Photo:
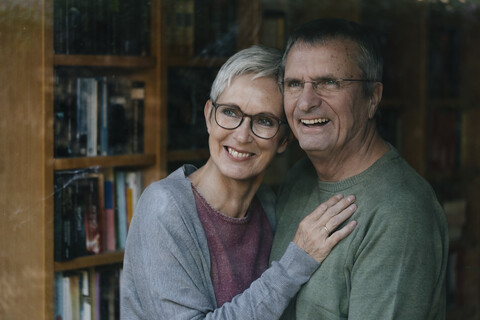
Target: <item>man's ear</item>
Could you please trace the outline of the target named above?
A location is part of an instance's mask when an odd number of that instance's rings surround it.
[[[289,144],[295,139],[293,134],[291,130],[288,127],[287,131],[282,138],[279,143],[277,150],[277,154],[281,154],[285,152]]]
[[[370,99],[369,108],[368,113],[369,119],[373,119],[375,115],[380,102],[382,98],[383,90],[383,84],[379,82],[378,81],[375,85],[373,93]]]
[[[211,122],[213,115],[213,105],[210,99],[206,101],[204,109],[204,113],[207,129],[208,134],[210,134]]]

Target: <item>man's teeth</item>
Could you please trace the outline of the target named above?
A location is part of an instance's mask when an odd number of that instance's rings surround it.
[[[231,148],[228,148],[228,151],[233,157],[238,158],[245,158],[250,156],[252,154],[248,153],[244,153],[238,152],[235,150]]]
[[[325,118],[319,118],[317,119],[313,119],[309,120],[303,119],[305,120],[301,120],[302,123],[308,125],[320,124],[324,124],[328,122],[329,120]]]

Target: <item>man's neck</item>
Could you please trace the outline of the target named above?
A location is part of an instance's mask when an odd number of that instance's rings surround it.
[[[349,146],[340,150],[317,152],[307,152],[308,156],[315,168],[318,176],[320,180],[328,182],[337,182],[357,175],[364,171],[370,167],[387,152],[390,148],[387,142],[382,139],[377,133],[372,139],[359,146]]]

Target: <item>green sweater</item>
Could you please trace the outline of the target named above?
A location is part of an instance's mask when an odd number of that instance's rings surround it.
[[[352,218],[359,222],[351,235],[339,243],[288,307],[282,319],[357,319],[361,320],[378,319],[420,319],[445,319],[445,279],[448,251],[448,239],[446,222],[443,211],[432,189],[400,156],[394,147],[372,166],[361,174],[339,182],[324,182],[319,180],[310,161],[303,159],[290,171],[280,191],[277,211],[278,225],[270,260],[279,260],[292,238],[301,219],[334,194],[356,195],[357,211]]]

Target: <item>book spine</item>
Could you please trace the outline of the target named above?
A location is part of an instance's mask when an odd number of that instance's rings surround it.
[[[109,168],[105,173],[104,189],[104,193],[105,201],[104,199],[105,207],[104,214],[105,214],[104,237],[104,243],[105,251],[116,251],[116,236],[115,215],[115,211],[114,202],[115,204],[114,195],[114,177],[113,169]]]
[[[132,85],[131,94],[131,98],[132,116],[130,120],[130,125],[131,129],[130,131],[131,147],[132,153],[143,153],[144,149],[144,110],[145,88],[143,82],[134,82]]]
[[[87,156],[96,156],[98,149],[98,104],[98,80],[90,77],[87,81],[87,145]]]
[[[108,94],[107,77],[102,77],[99,81],[99,96],[98,94],[99,107],[99,154],[103,156],[108,155],[108,124]]]
[[[116,196],[117,222],[117,249],[124,249],[127,231],[127,211],[125,183],[125,171],[116,171],[115,174]]]

